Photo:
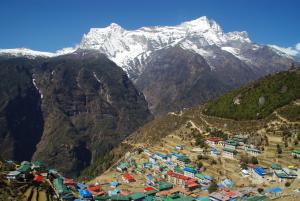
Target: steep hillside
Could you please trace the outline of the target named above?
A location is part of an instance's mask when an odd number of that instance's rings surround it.
[[[298,69],[289,71],[281,72],[274,75],[270,75],[265,77],[246,86],[228,93],[221,97],[215,100],[208,103],[205,113],[209,115],[222,117],[225,118],[230,118],[238,120],[243,120],[260,119],[265,117],[269,115],[276,109],[283,106],[288,104],[295,100],[300,98],[300,70]]]
[[[223,118],[207,115],[207,107],[215,104],[215,101],[188,109],[185,109],[175,113],[172,112],[158,118],[146,124],[128,137],[117,147],[111,151],[107,158],[103,158],[96,163],[85,171],[83,176],[90,178],[99,175],[109,167],[114,164],[128,152],[134,153],[144,148],[155,147],[164,147],[166,143],[166,138],[170,139],[177,135],[185,144],[194,143],[197,138],[203,139],[210,131],[219,130],[230,135],[240,133],[246,133],[254,140],[260,139],[265,136],[282,135],[288,130],[293,131],[300,129],[299,112],[299,99],[296,100],[299,95],[299,71],[296,69],[272,75],[220,97],[216,101],[220,100],[234,93],[243,91],[247,88],[247,93],[251,97],[258,93],[258,89],[263,90],[264,94],[267,94],[274,99],[269,105],[268,109],[263,110],[269,111],[264,116],[258,119],[242,119],[236,120],[232,118]],[[259,95],[258,98],[254,103],[258,104]],[[242,100],[240,105],[242,106]]]
[[[47,59],[38,59],[34,60],[20,59],[4,60],[0,62],[0,70],[1,76],[4,80],[1,85],[0,109],[1,107],[0,150],[4,158],[22,160],[37,159],[45,161],[50,167],[55,167],[69,175],[76,175],[84,168],[88,166],[99,157],[104,155],[132,132],[152,118],[143,95],[139,92],[121,69],[103,55],[90,51],[78,52],[73,54]]]

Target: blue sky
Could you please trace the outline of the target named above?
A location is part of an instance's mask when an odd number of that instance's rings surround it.
[[[194,19],[204,15],[211,19],[216,20],[226,32],[231,31],[247,31],[253,41],[265,44],[274,44],[286,47],[290,47],[300,42],[300,0],[181,0],[96,0],[0,0],[0,25],[1,29],[0,48],[8,48],[25,47],[37,50],[50,51],[54,51],[64,47],[73,46],[79,42],[83,34],[89,31],[90,27],[103,27],[108,25],[113,22],[117,23],[127,29],[134,29],[142,26],[157,25],[175,25],[185,21]]]

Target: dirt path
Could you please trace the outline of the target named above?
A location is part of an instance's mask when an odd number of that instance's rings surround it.
[[[168,114],[176,116],[182,116],[183,113],[182,110],[178,113],[180,114],[178,114],[174,112],[169,112]]]
[[[275,114],[276,117],[285,123],[291,124],[293,124],[291,125],[296,124],[300,122],[294,122],[290,121],[284,117],[280,115],[277,111],[274,111],[273,114]]]
[[[33,188],[33,193],[31,201],[38,201],[38,199],[36,199],[38,195],[37,189],[34,187]]]
[[[191,123],[192,127],[193,128],[197,129],[201,134],[203,132],[201,128],[200,128],[191,120],[187,121],[190,123]]]
[[[201,112],[200,116],[199,116],[202,121],[209,127],[215,127],[215,125],[213,125],[210,123],[203,117],[205,117]]]
[[[47,201],[47,196],[45,191],[44,190],[40,190],[42,191],[39,191],[39,201]]]
[[[287,120],[287,119],[283,117],[279,114],[278,113],[277,111],[274,111],[275,116],[281,120],[281,121],[290,123],[292,123],[288,121],[290,120]]]

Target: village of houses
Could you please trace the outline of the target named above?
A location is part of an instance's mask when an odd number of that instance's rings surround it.
[[[216,201],[239,200],[254,201],[281,200],[296,200],[300,194],[300,166],[300,149],[291,149],[284,157],[285,164],[276,159],[265,156],[267,162],[262,159],[265,152],[247,143],[248,135],[235,135],[225,141],[222,137],[208,136],[205,142],[208,146],[206,152],[201,148],[184,142],[177,136],[169,135],[164,140],[165,144],[161,146],[144,148],[143,150],[128,154],[108,171],[91,181],[86,183],[76,181],[65,177],[55,170],[44,167],[42,162],[23,162],[13,171],[7,172],[6,177],[9,182],[26,181],[34,182],[36,186],[46,182],[49,187],[40,200],[70,200],[74,201],[95,200],[137,200],[146,201],[165,200],[190,201],[195,200],[202,201],[209,200]],[[240,158],[243,153],[255,159],[253,163],[241,164]],[[26,200],[37,200],[27,195]]]

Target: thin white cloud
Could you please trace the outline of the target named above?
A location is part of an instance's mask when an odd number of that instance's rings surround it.
[[[295,45],[295,49],[298,51],[300,51],[300,43],[298,43]]]
[[[283,53],[288,55],[289,56],[300,56],[300,43],[297,43],[295,46],[291,47],[286,47],[288,48],[278,46],[276,45],[268,45],[271,47]]]

